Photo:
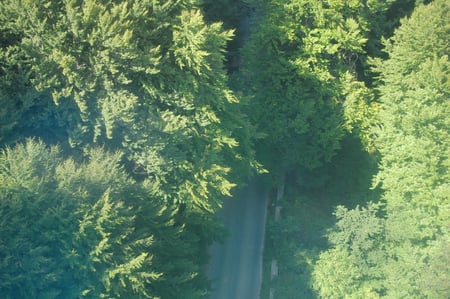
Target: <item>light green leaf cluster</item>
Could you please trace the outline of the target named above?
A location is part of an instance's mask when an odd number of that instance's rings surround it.
[[[448,99],[450,95],[450,77],[448,41],[450,26],[448,19],[450,7],[441,1],[437,1],[429,5],[420,7],[410,19],[404,21],[387,48],[390,58],[385,62],[377,64],[377,68],[380,72],[384,85],[380,87],[382,106],[379,117],[383,127],[378,131],[378,146],[383,156],[382,167],[379,178],[387,192],[385,196],[388,203],[388,212],[392,213],[391,219],[401,225],[400,217],[417,223],[419,230],[401,229],[404,239],[422,240],[435,237],[446,218],[450,215],[445,211],[448,204],[448,176],[450,149],[448,129],[450,125],[447,115],[450,111]],[[426,19],[430,26],[420,26]],[[402,217],[403,213],[410,213],[410,217]],[[410,38],[414,31],[415,39]]]
[[[313,275],[313,287],[322,298],[379,298],[379,291],[381,290],[382,272],[379,268],[379,264],[386,258],[382,253],[374,253],[384,242],[383,237],[385,224],[383,219],[379,218],[377,215],[380,209],[380,204],[369,203],[367,208],[356,207],[355,209],[349,210],[342,206],[338,206],[335,213],[338,220],[333,230],[328,233],[328,238],[332,246],[332,248],[320,254],[319,259],[314,268]]]
[[[374,92],[362,82],[354,80],[354,76],[347,72],[343,77],[344,84],[343,85],[343,92],[345,99],[343,104],[344,110],[344,117],[345,121],[344,124],[347,131],[358,136],[364,146],[369,152],[375,152],[374,137],[374,131],[380,123],[376,120],[376,116],[379,111],[380,107],[379,103],[376,102]]]
[[[446,227],[450,218],[450,197],[449,178],[450,137],[449,133],[450,123],[447,116],[450,111],[449,99],[450,95],[450,72],[448,38],[450,34],[450,6],[444,1],[434,1],[428,5],[419,6],[410,19],[405,20],[392,39],[386,43],[390,59],[377,64],[377,68],[385,85],[380,87],[382,104],[382,109],[379,116],[382,124],[377,142],[383,157],[381,165],[382,169],[378,177],[386,191],[384,197],[387,204],[387,238],[392,245],[391,250],[392,259],[386,266],[386,279],[390,296],[423,296],[434,291],[428,286],[424,287],[419,277],[426,275],[423,269],[429,267],[429,262],[436,253],[434,240],[447,238],[448,231]],[[442,269],[435,274],[441,278],[450,276],[448,269]],[[434,296],[440,297],[450,289],[445,284]],[[399,279],[395,285],[389,282]]]
[[[360,286],[357,282],[361,279],[362,274],[358,266],[357,260],[350,254],[345,249],[337,247],[321,254],[319,263],[315,267],[313,279],[314,287],[320,295],[321,298],[344,298],[350,294],[357,292]],[[354,298],[359,298],[355,296]]]
[[[207,26],[206,28],[200,11],[189,11],[183,10],[180,16],[180,25],[175,26],[173,34],[174,44],[173,42],[175,60],[181,69],[187,67],[192,69],[199,75],[203,74],[203,69],[208,71],[211,70],[208,64],[205,64],[205,59],[209,53],[203,49],[205,48]]]
[[[355,255],[359,257],[370,249],[374,247],[374,241],[378,235],[383,232],[384,225],[382,219],[375,217],[380,205],[378,204],[369,203],[367,208],[363,207],[364,208],[357,207],[351,210],[349,210],[343,206],[339,206],[336,208],[335,215],[338,220],[336,227],[336,231],[330,232],[328,237],[331,244],[344,246]]]

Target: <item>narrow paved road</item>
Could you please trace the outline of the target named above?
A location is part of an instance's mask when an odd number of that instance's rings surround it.
[[[213,291],[209,299],[259,299],[262,271],[262,260],[266,214],[268,198],[267,193],[258,183],[253,183],[242,190],[237,192],[233,198],[227,199],[221,212],[220,215],[225,225],[230,231],[230,235],[224,244],[215,244],[211,247],[210,252],[212,256],[208,271],[209,276],[213,283]]]

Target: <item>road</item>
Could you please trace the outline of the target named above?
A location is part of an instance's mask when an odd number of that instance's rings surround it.
[[[213,291],[209,299],[258,299],[260,291],[262,274],[262,260],[264,239],[265,223],[268,198],[267,192],[256,183],[251,183],[249,186],[239,191],[230,199],[226,199],[224,206],[219,215],[228,229],[230,234],[224,244],[215,244],[210,248],[211,260],[208,270],[209,277],[212,281]]]

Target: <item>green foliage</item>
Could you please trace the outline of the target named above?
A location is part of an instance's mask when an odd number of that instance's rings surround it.
[[[31,126],[35,129],[24,136],[46,135],[38,130],[50,128],[58,133],[49,141],[67,143],[79,151],[89,145],[101,145],[113,150],[123,150],[127,159],[140,174],[150,176],[160,183],[161,191],[168,200],[176,204],[183,203],[211,211],[218,207],[222,196],[228,194],[232,185],[229,170],[230,166],[236,169],[234,175],[252,168],[251,149],[247,146],[238,147],[247,123],[238,107],[238,100],[227,86],[223,52],[232,35],[232,31],[224,31],[219,23],[205,24],[197,1],[136,1],[108,2],[97,0],[82,1],[72,0],[67,2],[41,1],[29,1],[25,2],[3,1],[0,11],[2,47],[5,51],[1,59],[5,66],[0,101],[9,103],[0,110],[1,115],[7,115],[2,135],[12,134],[13,128],[24,128],[18,125],[31,110],[38,114]],[[204,192],[191,192],[190,185],[203,186]],[[21,82],[16,92],[10,91],[15,78]],[[22,138],[21,133],[6,139],[9,143]],[[210,176],[216,176],[210,183]]]
[[[317,169],[305,171],[300,175],[287,177],[285,197],[279,203],[282,207],[280,221],[275,223],[272,220],[274,210],[270,209],[267,228],[265,252],[266,258],[266,271],[269,272],[271,259],[278,259],[279,277],[270,281],[270,274],[266,273],[261,294],[262,298],[268,298],[269,288],[276,288],[275,295],[284,298],[319,298],[320,292],[336,295],[323,296],[327,298],[337,298],[345,292],[344,285],[357,289],[361,282],[352,280],[354,276],[361,276],[357,257],[351,255],[350,248],[358,249],[362,259],[366,254],[359,249],[370,243],[372,247],[379,243],[369,236],[379,235],[378,231],[381,221],[376,217],[377,203],[369,209],[358,208],[364,212],[358,214],[341,206],[338,213],[340,218],[340,227],[351,228],[349,232],[339,230],[335,224],[337,219],[332,215],[336,205],[355,206],[363,206],[366,202],[379,199],[379,190],[370,190],[372,177],[377,171],[374,157],[365,152],[360,142],[355,138],[345,138],[340,149],[330,162]],[[364,284],[365,290],[357,290],[362,294],[359,298],[371,298],[368,294],[375,293],[370,286]],[[334,247],[324,236],[333,234],[336,241],[345,240],[344,244]],[[332,281],[337,281],[340,285],[335,285]]]
[[[314,297],[313,288],[324,298],[444,298],[449,292],[448,248],[450,127],[449,118],[450,72],[448,47],[450,6],[443,0],[436,0],[427,5],[418,5],[409,19],[404,19],[392,38],[384,41],[385,53],[380,52],[381,36],[391,37],[400,16],[410,13],[414,0],[343,1],[339,0],[239,1],[232,0],[136,1],[71,0],[65,1],[3,1],[0,10],[0,145],[10,145],[34,135],[66,149],[69,144],[75,157],[66,159],[58,148],[31,141],[1,151],[0,160],[0,296],[7,298],[199,298],[207,294],[204,273],[207,246],[225,234],[213,215],[232,188],[252,171],[263,168],[252,158],[256,152],[275,177],[289,171],[289,181],[300,185],[302,200],[285,201],[286,218],[269,226],[268,249],[279,259],[280,279],[273,282],[282,298]],[[380,171],[374,185],[383,189],[382,204],[356,205],[374,198],[378,191],[368,191],[368,178],[374,167],[349,139],[342,139],[347,134],[359,138],[364,148],[381,155]],[[223,59],[241,56],[240,71],[234,74],[233,83],[245,100],[241,103],[230,89]],[[357,208],[336,208],[337,225],[328,232],[329,250],[321,234],[331,223],[331,208],[338,203]],[[98,144],[111,151],[120,150],[123,155],[95,149]],[[375,56],[372,69],[368,70],[367,55]],[[139,183],[125,175],[121,162]],[[234,31],[221,28],[236,29],[239,38],[232,41]]]
[[[4,1],[0,6],[0,65],[0,145],[10,145],[34,135],[52,144],[60,144],[65,156],[73,155],[74,161],[68,160],[55,167],[57,174],[46,171],[52,184],[59,184],[44,193],[47,201],[73,197],[78,206],[62,210],[74,224],[60,240],[72,240],[73,245],[65,245],[70,253],[56,256],[75,267],[48,291],[69,298],[75,293],[94,298],[111,297],[141,298],[147,296],[167,298],[199,298],[206,293],[206,279],[202,273],[207,259],[206,247],[224,233],[214,216],[223,199],[237,183],[255,169],[249,122],[244,118],[239,101],[229,88],[223,62],[226,44],[233,36],[232,30],[224,30],[221,23],[205,23],[198,1],[133,1],[74,0],[64,1]],[[119,181],[112,165],[93,163],[109,158],[104,155],[93,156],[97,145],[112,151],[120,150],[123,154],[120,161],[135,180]],[[69,290],[66,282],[71,280],[81,287]],[[90,157],[90,163],[74,163]],[[80,265],[82,271],[74,271]],[[77,229],[78,222],[84,227]],[[142,241],[134,245],[134,240]]]
[[[344,249],[337,247],[330,250],[326,251],[320,255],[320,262],[315,266],[314,273],[314,287],[321,298],[367,298],[355,294],[361,288],[357,281],[361,281],[362,275],[358,267],[358,264],[354,257]]]
[[[363,82],[354,80],[350,73],[346,73],[343,78],[344,86],[343,91],[345,98],[343,105],[344,113],[344,125],[347,131],[353,135],[358,136],[365,149],[369,152],[373,153],[376,151],[374,143],[374,136],[373,131],[379,124],[376,118],[380,105],[375,99],[375,96],[373,90],[367,87]]]
[[[418,5],[409,19],[404,19],[392,38],[385,42],[388,60],[375,60],[375,71],[379,72],[380,111],[377,116],[380,125],[378,130],[373,131],[376,135],[375,144],[381,155],[380,169],[375,181],[383,190],[381,215],[377,215],[377,207],[369,205],[365,208],[348,209],[340,208],[335,212],[339,219],[334,231],[328,235],[333,247],[322,254],[314,270],[315,286],[321,297],[368,298],[360,292],[369,291],[373,298],[445,298],[450,290],[447,282],[450,276],[449,268],[443,265],[449,259],[443,246],[448,246],[449,193],[449,137],[450,125],[448,120],[450,88],[449,53],[448,47],[450,7],[446,1],[436,0],[427,5]],[[335,275],[331,268],[336,268],[340,259],[347,259],[353,270],[343,275]]]
[[[351,210],[349,210],[343,206],[338,206],[334,214],[338,220],[336,224],[336,231],[330,232],[328,237],[331,244],[338,246],[344,246],[356,256],[360,258],[363,253],[374,247],[374,241],[379,234],[383,231],[383,220],[377,217],[376,217],[380,204],[368,203],[366,208],[357,207]]]
[[[237,71],[240,67],[241,59],[239,51],[245,43],[250,31],[250,16],[252,12],[250,0],[202,0],[202,10],[204,13],[207,22],[222,22],[224,27],[235,31],[235,35],[232,40],[228,41],[227,46],[227,50],[225,54],[226,60],[225,65],[229,74],[231,74]]]
[[[424,294],[430,298],[444,298],[449,293],[450,289],[449,277],[450,269],[450,255],[448,249],[450,245],[449,234],[448,230],[444,230],[444,233],[435,240],[429,244],[429,251],[428,249],[426,260],[428,260],[426,267],[421,269],[421,276],[419,280],[419,288],[422,289]]]
[[[89,152],[89,162],[79,164],[70,159],[63,160],[57,147],[46,148],[43,143],[29,140],[25,144],[3,150],[0,156],[0,204],[1,224],[0,261],[1,274],[0,293],[3,298],[154,298],[178,297],[182,294],[204,294],[206,287],[197,276],[200,270],[192,258],[199,250],[195,240],[188,240],[185,227],[175,225],[175,211],[163,205],[154,192],[155,186],[148,181],[138,184],[129,179],[118,165],[122,154],[108,154],[97,148]]]
[[[450,93],[449,53],[447,40],[450,33],[448,18],[450,11],[449,5],[441,1],[437,1],[425,6],[419,6],[410,19],[405,20],[391,41],[387,42],[387,50],[391,59],[377,63],[377,69],[384,84],[380,89],[383,108],[379,117],[383,127],[378,132],[377,146],[383,156],[382,169],[378,177],[386,191],[385,197],[390,220],[394,229],[391,233],[394,238],[424,240],[435,237],[449,215],[445,207],[448,202],[448,171],[449,167],[448,158],[450,154],[449,133],[450,124],[447,115],[450,108],[448,100]],[[428,26],[421,25],[426,20]]]
[[[287,170],[315,168],[330,160],[338,149],[345,130],[361,136],[366,147],[373,149],[372,138],[370,131],[375,125],[374,116],[378,108],[374,100],[373,92],[358,79],[361,66],[366,64],[365,54],[372,23],[376,15],[384,13],[389,7],[392,1],[371,1],[362,3],[358,1],[275,1],[255,2],[256,11],[254,15],[252,34],[243,51],[243,63],[242,76],[247,80],[242,83],[242,90],[246,91],[252,105],[249,112],[259,131],[264,135],[258,143],[262,160],[276,173]]]
[[[20,41],[20,35],[12,30],[7,23],[0,24],[0,41],[2,48],[0,55],[0,144],[11,144],[25,137],[40,134],[42,138],[49,142],[53,143],[65,133],[51,108],[52,102],[47,95],[37,92],[32,86],[30,82],[31,73],[28,66],[31,61],[17,45]]]
[[[341,206],[337,207],[335,213],[338,221],[333,229],[328,234],[328,238],[332,248],[321,253],[313,271],[313,287],[321,298],[379,298],[381,287],[380,281],[383,276],[378,266],[386,259],[382,252],[377,252],[378,249],[382,248],[384,241],[383,237],[384,233],[384,220],[377,215],[380,209],[380,204],[369,203],[366,208],[357,207],[351,210]]]
[[[448,170],[450,166],[448,162],[450,143],[448,113],[450,109],[448,99],[450,95],[450,70],[448,40],[450,33],[450,7],[446,1],[435,1],[427,5],[419,6],[409,19],[403,21],[401,26],[390,41],[385,44],[390,58],[384,62],[379,62],[376,69],[385,85],[380,87],[382,107],[379,117],[383,125],[378,134],[377,144],[383,157],[378,179],[386,191],[384,197],[387,204],[387,237],[392,246],[391,253],[393,262],[387,266],[386,281],[391,282],[397,277],[403,276],[395,285],[389,283],[388,294],[392,296],[421,296],[432,291],[422,286],[418,277],[429,264],[428,255],[435,250],[432,240],[446,238],[449,213],[450,190],[448,184],[449,179]],[[448,269],[443,269],[436,275],[449,278]],[[405,277],[401,273],[412,273]]]

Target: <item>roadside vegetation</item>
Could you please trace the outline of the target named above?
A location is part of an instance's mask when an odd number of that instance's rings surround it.
[[[287,178],[285,186],[285,193],[278,205],[282,207],[280,219],[276,222],[274,218],[276,202],[273,200],[269,213],[266,235],[263,288],[261,294],[261,298],[269,298],[270,288],[274,289],[275,298],[318,298],[317,294],[311,283],[312,273],[321,253],[330,248],[327,238],[327,235],[336,223],[335,210],[337,205],[342,205],[350,208],[354,208],[359,205],[364,205],[369,201],[377,201],[381,193],[379,188],[371,189],[372,177],[376,174],[377,166],[375,158],[366,152],[356,138],[350,137],[343,141],[342,147],[329,163],[318,169],[307,172],[300,176]],[[278,270],[278,276],[271,278],[271,264],[273,259],[277,260]],[[275,199],[275,195],[270,198]]]
[[[446,1],[432,1],[428,3],[401,1],[374,1],[363,4],[359,1],[273,1],[257,2],[252,35],[243,50],[242,74],[253,89],[246,95],[263,110],[253,109],[251,114],[262,135],[257,141],[258,157],[275,177],[275,182],[285,177],[286,194],[279,204],[282,208],[280,221],[268,223],[263,298],[268,298],[270,288],[274,288],[276,298],[445,298],[450,290],[448,260],[450,256],[440,250],[450,245],[448,226],[450,197],[449,180],[449,123],[446,114],[449,110],[449,25],[450,7]],[[273,259],[278,261],[278,277],[270,278],[270,266]]]

